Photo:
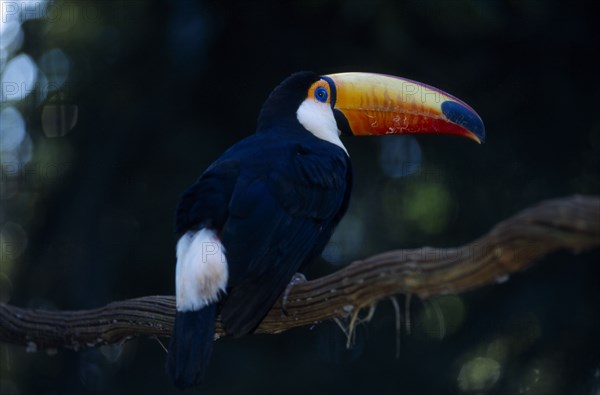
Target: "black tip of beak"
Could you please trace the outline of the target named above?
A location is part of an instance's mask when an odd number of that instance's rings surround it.
[[[442,113],[452,122],[468,130],[472,133],[479,139],[482,144],[485,140],[485,129],[481,118],[471,109],[457,102],[451,101],[446,101],[441,104]]]

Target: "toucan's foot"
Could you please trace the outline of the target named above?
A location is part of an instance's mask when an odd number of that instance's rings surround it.
[[[307,282],[306,277],[301,273],[295,273],[286,288],[283,294],[281,310],[283,315],[288,316],[287,306],[289,295],[293,287],[298,284]]]

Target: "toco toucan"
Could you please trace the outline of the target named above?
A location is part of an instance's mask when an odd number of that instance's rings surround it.
[[[219,313],[227,333],[236,336],[251,333],[260,323],[295,274],[320,255],[348,206],[352,184],[352,169],[348,153],[340,139],[340,135],[446,134],[466,137],[480,143],[484,140],[484,126],[476,112],[464,102],[435,88],[414,81],[386,75],[358,72],[324,75],[308,72],[298,72],[285,79],[268,97],[260,113],[255,134],[235,144],[213,163],[181,197],[176,210],[176,317],[169,348],[167,368],[176,385],[181,388],[197,384],[202,380],[212,349],[216,318]]]

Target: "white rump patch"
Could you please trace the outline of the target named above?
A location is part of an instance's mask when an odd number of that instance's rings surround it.
[[[224,248],[213,230],[204,228],[197,232],[189,231],[179,239],[176,249],[177,254],[176,277],[176,305],[178,311],[197,311],[205,306],[218,300],[219,291],[225,291],[228,279],[228,268]]]
[[[340,140],[340,133],[332,110],[329,104],[319,102],[313,99],[306,99],[300,106],[297,111],[297,117],[302,126],[318,138],[329,142],[343,149],[348,156],[347,150]]]

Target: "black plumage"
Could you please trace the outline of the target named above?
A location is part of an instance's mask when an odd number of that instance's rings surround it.
[[[215,231],[225,249],[229,274],[226,295],[219,301],[219,308],[227,333],[238,336],[252,332],[267,313],[295,273],[301,271],[321,253],[347,208],[352,184],[352,169],[347,154],[342,148],[314,136],[299,123],[296,112],[301,103],[305,100],[310,86],[321,78],[317,74],[305,72],[294,74],[275,89],[263,106],[258,122],[257,133],[232,146],[204,172],[194,185],[184,193],[178,205],[176,219],[176,234],[181,235],[188,231],[208,228]],[[183,387],[196,383],[202,378],[206,363],[196,364],[197,374],[191,374],[179,365],[195,361],[189,354],[207,352],[196,349],[201,345],[210,351],[213,339],[210,333],[197,333],[203,340],[193,339],[175,330],[169,353],[181,354],[169,356],[169,370],[176,383]],[[217,309],[211,317],[203,316],[206,328],[214,327]],[[189,343],[182,345],[176,343],[181,341]],[[194,330],[194,324],[188,330]]]

